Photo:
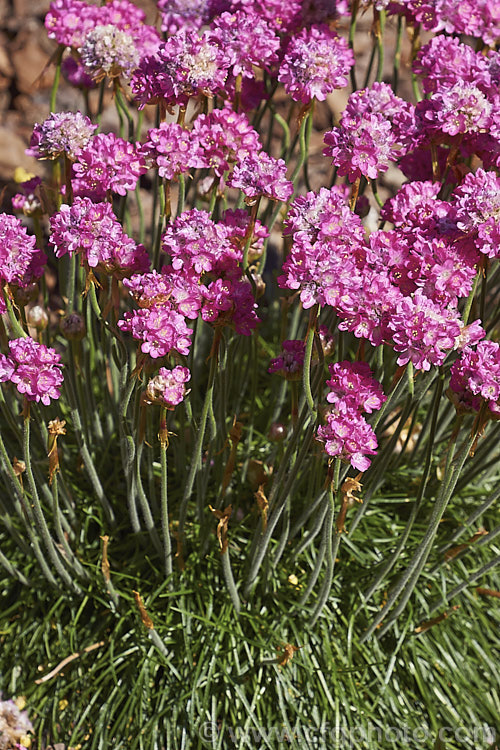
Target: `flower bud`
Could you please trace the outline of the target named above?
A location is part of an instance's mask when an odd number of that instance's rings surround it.
[[[19,307],[24,307],[31,302],[35,300],[39,292],[37,283],[33,282],[27,286],[13,290],[15,303]]]
[[[43,331],[47,327],[49,319],[46,311],[41,306],[37,305],[31,308],[30,308],[27,314],[27,319],[28,325],[34,328],[39,331]]]
[[[252,273],[252,278],[255,284],[255,294],[257,299],[263,296],[266,288],[266,284],[263,279],[261,274]]]
[[[272,442],[282,442],[286,438],[287,434],[287,429],[285,425],[281,423],[277,422],[273,422],[270,427],[268,435],[268,439]]]
[[[79,313],[74,312],[63,316],[60,321],[59,327],[62,334],[67,340],[74,341],[82,340],[86,333],[86,329],[83,317]]]

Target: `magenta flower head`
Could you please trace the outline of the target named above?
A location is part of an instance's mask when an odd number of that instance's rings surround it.
[[[51,217],[50,222],[51,230],[50,241],[58,258],[66,254],[81,253],[88,266],[121,279],[132,274],[149,270],[149,256],[142,245],[138,245],[123,232],[123,228],[113,212],[111,203],[94,203],[88,198],[77,197],[72,205],[63,204],[58,212]]]
[[[484,340],[478,343],[475,350],[470,347],[466,347],[457,361],[452,365],[450,382],[451,398],[459,411],[478,411],[484,399],[487,403],[489,409],[495,419],[500,419],[500,345],[492,341]]]
[[[40,177],[35,176],[21,183],[20,187],[22,192],[15,194],[12,199],[12,206],[15,212],[21,212],[25,215],[30,216],[42,213],[42,209],[38,189],[42,181]]]
[[[81,59],[85,72],[98,83],[105,77],[114,78],[122,77],[129,80],[132,74],[138,66],[140,58],[140,54],[131,35],[110,24],[106,25],[99,25],[92,29],[85,37],[79,50]]]
[[[253,12],[237,11],[233,13],[226,12],[215,18],[211,26],[210,38],[213,43],[219,46],[226,56],[230,73],[234,76],[254,77],[254,66],[269,70],[271,66],[278,61],[277,52],[280,46],[280,39],[267,22]]]
[[[296,30],[297,26],[301,25],[301,20],[304,4],[303,0],[232,0],[231,6],[234,11],[242,10],[257,19],[262,19],[274,29],[277,33],[285,33]],[[317,1],[313,5],[318,6]]]
[[[277,373],[289,380],[299,380],[302,376],[305,352],[305,342],[301,340],[287,340],[282,343],[282,352],[280,356],[272,360],[268,369],[268,373]]]
[[[172,370],[163,367],[159,369],[159,374],[149,381],[146,390],[146,400],[152,403],[158,403],[171,410],[181,403],[187,393],[185,385],[190,378],[190,372],[187,367],[177,366]]]
[[[419,288],[413,295],[401,299],[397,304],[388,322],[388,329],[392,335],[393,345],[396,352],[400,353],[397,361],[399,365],[406,365],[410,360],[417,369],[430,370],[432,365],[440,366],[451,351],[461,349],[480,340],[485,333],[477,322],[465,327],[454,304],[442,305],[427,297]]]
[[[76,60],[72,55],[64,58],[62,62],[62,72],[65,78],[72,86],[85,90],[95,88],[97,85],[94,79],[87,74],[80,60]]]
[[[191,149],[199,148],[200,158],[201,163],[196,165],[206,168],[212,168],[216,175],[220,177],[234,165],[241,162],[246,158],[258,152],[262,149],[258,133],[253,129],[245,115],[236,113],[226,106],[224,109],[216,109],[207,115],[199,115],[195,121],[192,133],[193,143]]]
[[[347,175],[351,182],[363,176],[376,180],[379,173],[387,171],[390,163],[395,161],[406,152],[411,144],[416,128],[414,107],[393,94],[389,85],[382,83],[375,83],[369,88],[357,91],[351,94],[341,118],[340,126],[325,134],[324,140],[327,147],[322,153],[326,156],[331,156],[333,164],[338,167],[339,175]]]
[[[246,197],[251,199],[263,196],[273,200],[286,202],[293,193],[293,184],[286,178],[287,166],[283,160],[269,156],[264,150],[246,157],[241,163],[235,165],[233,172],[228,182],[229,186],[242,190]]]
[[[161,15],[161,30],[172,36],[180,30],[189,30],[198,31],[210,21],[212,3],[208,0],[158,0],[158,9]]]
[[[91,120],[80,112],[62,112],[60,113],[53,113],[42,123],[36,123],[31,137],[30,146],[26,153],[39,159],[55,159],[62,155],[74,161],[90,141],[97,127]]]
[[[53,0],[45,19],[45,25],[49,38],[66,47],[78,48],[85,34],[96,25],[96,6],[90,5],[83,0]]]
[[[51,399],[58,399],[60,395],[59,388],[63,381],[60,360],[60,355],[54,350],[27,337],[9,341],[10,355],[0,354],[0,382],[12,382],[20,393],[24,395],[29,401],[41,402],[45,405],[49,405]]]
[[[329,455],[350,463],[355,468],[364,471],[371,465],[367,455],[375,455],[378,444],[374,431],[364,418],[360,412],[370,413],[379,409],[386,400],[380,383],[373,379],[369,366],[363,362],[343,362],[328,365],[332,378],[326,382],[330,389],[327,400],[333,407],[326,412],[324,425],[318,427],[316,440],[325,443],[325,451]]]
[[[39,279],[43,272],[43,267],[47,259],[44,253],[36,247],[36,238],[27,234],[19,219],[9,214],[0,214],[0,279],[2,285],[6,283],[23,288],[27,286],[35,279]],[[3,312],[3,299],[0,294],[0,308]]]
[[[364,362],[352,362],[344,361],[340,363],[329,364],[331,379],[327,381],[330,391],[327,396],[327,402],[338,406],[341,402],[347,409],[356,409],[369,413],[378,410],[387,399],[383,392],[381,384],[373,378],[369,365]]]
[[[456,220],[458,228],[468,237],[474,239],[475,245],[478,250],[491,258],[500,258],[500,179],[495,172],[479,169],[474,173],[468,173],[460,185],[453,193],[454,204],[456,209]]]
[[[161,122],[159,127],[148,130],[148,139],[142,148],[142,152],[148,164],[152,163],[158,168],[159,176],[170,180],[179,174],[187,173],[191,168],[206,166],[201,156],[201,150],[198,146],[197,142],[190,132],[176,123],[169,123]]]
[[[165,300],[161,305],[125,312],[123,319],[118,321],[118,326],[122,331],[131,333],[134,338],[142,341],[141,348],[142,352],[154,359],[165,356],[174,350],[181,354],[188,355],[191,342],[192,329],[187,326],[185,317],[176,311],[171,303]]]
[[[284,84],[285,89],[295,101],[302,101],[305,105],[315,98],[321,101],[325,100],[327,95],[337,89],[347,86],[349,69],[354,65],[354,56],[345,39],[340,37],[326,25],[306,28],[291,38],[279,71],[278,80]]]
[[[73,182],[74,188],[77,194],[90,196],[93,200],[103,200],[107,195],[108,191],[114,192],[122,196],[126,195],[127,191],[135,189],[140,176],[147,171],[146,163],[139,144],[133,144],[117,136],[113,133],[96,135],[80,153],[73,167],[75,178]]]
[[[75,49],[81,48],[87,34],[99,26],[111,26],[120,31],[124,31],[133,39],[135,44],[142,54],[153,54],[159,45],[160,39],[156,30],[144,23],[145,17],[144,11],[128,0],[111,0],[101,5],[96,5],[79,0],[53,0],[45,20],[45,24],[49,38],[54,39],[61,45]]]
[[[175,36],[168,39],[159,49],[155,55],[146,57],[141,63],[131,80],[131,88],[141,107],[149,103],[158,103],[167,108],[177,104],[186,104],[189,98],[201,95],[212,97],[223,89],[228,73],[226,54],[211,40],[206,31],[202,36],[190,31],[181,31]]]
[[[316,439],[325,445],[325,453],[334,458],[338,458],[363,472],[369,468],[371,461],[367,456],[376,454],[378,443],[373,429],[356,409],[347,409],[340,410],[334,409],[326,413],[325,424],[318,427]]]

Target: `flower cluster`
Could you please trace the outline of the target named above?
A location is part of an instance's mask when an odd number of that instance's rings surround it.
[[[173,179],[176,175],[186,173],[192,168],[204,166],[199,149],[190,132],[176,123],[168,123],[162,122],[159,127],[148,130],[148,139],[142,147],[142,152],[147,164],[155,165],[158,169],[159,176],[169,180]]]
[[[344,192],[335,187],[330,190],[323,188],[317,194],[310,192],[305,196],[299,196],[292,202],[287,218],[287,226],[286,233],[294,233],[294,243],[288,257],[283,266],[283,273],[278,279],[278,284],[283,288],[300,291],[300,299],[305,309],[309,308],[318,303],[322,306],[326,304],[335,306],[348,292],[355,294],[360,284],[360,275],[358,268],[364,258],[364,231],[359,217],[350,211],[346,201]]]
[[[373,179],[388,169],[390,163],[394,162],[408,150],[415,127],[415,116],[413,107],[395,95],[387,84],[375,83],[371,88],[354,92],[350,97],[341,118],[340,126],[326,133],[324,139],[326,146],[323,152],[325,156],[330,156],[340,175],[346,175],[351,182],[362,176]]]
[[[324,443],[326,453],[332,457],[340,458],[361,471],[365,471],[370,465],[369,455],[375,455],[378,444],[374,431],[362,415],[362,411],[369,413],[379,409],[386,400],[380,384],[373,379],[370,367],[366,363],[346,361],[329,365],[331,379],[326,383],[331,388],[326,400],[333,406],[326,412],[325,419],[326,423],[317,428],[317,440]]]
[[[104,77],[115,78],[122,76],[126,79],[130,79],[131,75],[138,66],[140,56],[133,39],[129,34],[111,25],[99,25],[90,31],[86,36],[79,50],[85,73],[98,82]]]
[[[421,24],[424,29],[437,32],[444,31],[448,34],[465,35],[475,37],[490,45],[497,43],[500,37],[500,17],[497,4],[488,0],[466,0],[462,1],[454,0],[399,0],[391,3],[396,11],[402,10],[411,21]]]
[[[158,375],[149,380],[146,390],[146,401],[153,403],[159,403],[169,409],[175,408],[184,398],[186,394],[186,389],[185,384],[190,378],[190,373],[187,367],[177,366],[172,370],[163,367],[159,369]]]
[[[124,233],[123,229],[113,212],[111,203],[94,203],[88,198],[77,197],[72,205],[63,204],[58,212],[51,217],[50,224],[51,230],[50,241],[54,249],[56,257],[79,252],[89,267],[120,278],[136,273],[144,272],[149,269],[149,257],[144,247],[137,244]]]
[[[278,61],[277,52],[280,46],[280,39],[267,22],[254,13],[247,13],[243,11],[237,11],[233,13],[225,12],[215,18],[211,25],[210,40],[222,50],[225,56],[229,74],[235,77],[240,76],[254,78],[254,66],[268,70]]]
[[[368,413],[379,410],[386,399],[380,383],[374,380],[369,366],[364,362],[357,362],[351,363],[344,361],[339,363],[329,364],[329,371],[332,379],[326,381],[330,391],[327,396],[327,402],[337,406],[341,403],[348,409],[358,410]]]
[[[33,281],[41,277],[43,273],[43,268],[47,259],[44,253],[36,247],[36,238],[27,234],[26,230],[15,216],[1,213],[0,218],[0,279],[1,285],[8,284],[17,287],[25,288]],[[0,294],[0,312],[5,312],[3,298]]]
[[[216,175],[220,177],[235,164],[239,164],[262,149],[258,133],[252,128],[246,116],[235,112],[231,108],[213,110],[209,115],[199,115],[195,121],[192,132],[192,148],[194,152],[199,154],[197,166],[213,169]]]
[[[450,387],[452,398],[459,411],[478,411],[484,399],[487,404],[493,418],[500,418],[500,345],[492,341],[484,340],[478,343],[475,350],[470,347],[465,348],[456,362],[452,365]]]
[[[30,146],[26,153],[39,159],[55,159],[62,155],[64,155],[73,162],[89,143],[97,127],[90,119],[79,112],[62,112],[60,113],[53,113],[42,123],[36,123],[31,137]]]
[[[453,195],[457,227],[470,239],[474,240],[475,247],[490,258],[500,258],[500,179],[495,172],[489,171],[487,172],[479,168],[476,172],[466,175],[463,181],[454,191]]]
[[[263,196],[275,201],[287,201],[293,193],[293,184],[286,178],[287,164],[281,159],[277,159],[269,155],[263,150],[248,156],[234,166],[233,172],[228,182],[229,186],[241,190],[248,199],[257,198]]]
[[[340,37],[326,26],[314,26],[309,29],[306,28],[291,38],[279,71],[278,80],[284,84],[285,89],[295,101],[300,101],[306,104],[315,98],[320,101],[325,100],[327,95],[338,88],[342,88],[348,84],[347,76],[350,69],[354,64],[354,56],[345,39]]]
[[[31,216],[40,212],[41,212],[41,203],[37,188],[38,189],[42,181],[40,177],[33,176],[21,183],[20,187],[22,192],[15,194],[12,199],[12,206],[14,211],[21,212],[27,216]]]
[[[63,381],[60,361],[61,357],[55,350],[26,337],[9,341],[10,355],[0,354],[0,382],[12,382],[20,393],[24,395],[29,401],[41,402],[45,405],[49,405],[51,399],[58,399],[60,395],[59,388]]]
[[[143,58],[131,81],[131,86],[140,108],[149,103],[158,103],[167,108],[177,104],[186,104],[189,98],[202,94],[211,97],[223,89],[228,72],[228,62],[225,52],[210,39],[206,31],[201,37],[196,32],[183,30],[163,43],[154,55]]]
[[[147,171],[146,163],[139,144],[134,144],[112,133],[95,135],[87,145],[79,154],[77,160],[73,166],[74,177],[73,184],[76,195],[91,196],[93,200],[103,200],[109,192],[114,192],[120,195],[126,195],[127,191],[135,189],[139,177]]]
[[[499,74],[498,52],[476,52],[468,45],[461,43],[455,38],[436,36],[421,48],[414,65],[415,72],[422,77],[424,90],[427,95],[416,107],[416,130],[414,134],[415,148],[432,147],[436,158],[439,147],[446,156],[447,178],[450,171],[455,179],[462,177],[458,171],[454,176],[450,167],[454,168],[456,162],[475,154],[482,160],[485,167],[499,166],[500,118],[500,98],[498,92]],[[444,173],[442,163],[433,167],[434,176]]]
[[[215,3],[210,0],[158,0],[158,9],[161,15],[161,29],[169,35],[173,35],[183,29],[196,31],[209,22],[212,14],[211,7]]]
[[[18,707],[25,701],[1,700],[1,693],[0,696],[0,750],[26,750],[31,743],[28,735],[33,732],[33,727],[28,718],[27,712]]]
[[[282,342],[282,352],[280,356],[272,360],[268,369],[269,373],[279,373],[288,380],[299,380],[302,376],[302,372],[304,363],[305,349],[305,342],[301,340],[287,340]]]
[[[134,275],[124,283],[139,305],[139,310],[127,312],[118,324],[120,328],[142,341],[141,350],[154,358],[164,356],[174,349],[183,355],[188,353],[192,331],[185,319],[196,319],[199,313],[205,322],[215,327],[230,325],[240,334],[248,336],[257,324],[256,306],[251,285],[239,264],[242,258],[239,224],[214,223],[207,212],[192,208],[178,217],[162,235],[162,248],[170,260],[170,265],[165,265],[159,273],[155,271],[141,275]]]
[[[53,0],[45,19],[45,24],[49,38],[56,40],[60,45],[78,50],[85,46],[87,35],[92,33],[96,27],[112,27],[119,31],[125,32],[132,40],[135,48],[142,54],[152,54],[160,44],[160,38],[157,31],[152,27],[144,23],[145,19],[145,12],[129,0],[112,0],[102,5],[94,5],[81,0]]]

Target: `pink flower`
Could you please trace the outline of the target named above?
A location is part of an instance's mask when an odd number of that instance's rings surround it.
[[[240,163],[235,165],[233,172],[228,181],[230,187],[240,189],[249,198],[256,198],[262,196],[278,201],[287,201],[293,193],[293,184],[286,179],[287,165],[282,159],[276,159],[263,151],[245,157]]]
[[[278,80],[284,84],[285,89],[295,101],[300,101],[307,104],[314,98],[324,102],[327,95],[337,89],[347,86],[349,69],[354,65],[354,56],[346,41],[326,26],[313,26],[304,30],[292,37],[286,49],[285,55],[279,71]]]
[[[495,414],[496,418],[500,417],[500,345],[495,342],[484,340],[478,343],[475,350],[470,347],[466,347],[457,361],[452,365],[450,387],[451,391],[457,395],[456,404],[466,410],[478,411],[481,405],[482,398],[487,401],[489,409]]]
[[[187,326],[184,316],[175,311],[174,307],[167,300],[160,305],[124,313],[124,318],[117,323],[121,331],[132,333],[133,337],[143,342],[140,350],[154,358],[162,357],[175,350],[181,354],[188,355],[191,342],[192,330]]]
[[[366,456],[375,455],[378,445],[374,431],[356,409],[346,409],[328,411],[325,417],[326,423],[317,427],[317,440],[325,444],[325,451],[329,456],[337,458],[349,463],[360,471],[366,471],[372,462]]]
[[[402,299],[398,304],[388,323],[388,328],[391,333],[395,351],[401,353],[397,361],[400,366],[412,361],[417,369],[430,370],[432,365],[438,366],[442,364],[449,353],[460,346],[463,327],[458,311],[452,306],[441,306],[430,299],[418,289],[413,296]]]
[[[196,140],[190,132],[176,123],[169,123],[161,122],[159,127],[148,130],[148,139],[142,148],[142,153],[148,163],[152,163],[157,166],[159,176],[170,180],[179,174],[187,173],[190,169],[205,166],[201,150]]]
[[[305,342],[301,340],[287,340],[282,342],[282,352],[280,356],[272,360],[268,369],[268,373],[278,373],[288,380],[297,380],[301,378],[303,368],[305,352]]]
[[[90,267],[95,268],[108,274],[113,274],[118,278],[149,269],[149,257],[144,247],[137,244],[125,234],[109,203],[94,203],[88,198],[76,197],[72,206],[63,204],[58,212],[50,218],[51,234],[49,239],[54,248],[56,257],[61,257],[66,253],[70,255],[76,252],[80,252]]]
[[[228,263],[232,264],[236,260],[241,260],[242,252],[228,238],[229,233],[225,225],[214,223],[207,212],[196,209],[192,209],[181,214],[172,224],[168,226],[162,237],[162,250],[171,257],[174,270],[191,269],[198,274],[207,273],[217,269],[222,269]]]
[[[39,159],[55,159],[62,154],[66,155],[69,159],[74,160],[88,144],[97,126],[92,123],[90,119],[79,112],[63,112],[59,113],[53,113],[42,123],[36,123],[31,137],[30,146],[26,153]]]
[[[136,47],[143,54],[152,54],[159,45],[160,39],[157,31],[144,23],[145,17],[144,11],[128,0],[111,0],[100,6],[87,3],[82,0],[53,0],[45,19],[45,24],[49,38],[54,39],[63,46],[79,49],[84,42],[86,35],[98,26],[112,26],[119,31],[126,32],[132,39]]]
[[[178,404],[182,402],[186,394],[186,389],[185,384],[190,378],[190,372],[187,367],[177,366],[171,370],[163,367],[159,369],[158,375],[151,379],[148,383],[146,390],[146,398],[153,402],[160,403],[170,409],[175,408]]]
[[[453,193],[453,200],[456,212],[456,220],[458,228],[468,237],[473,239],[478,250],[491,258],[500,257],[500,179],[495,172],[479,169],[474,173],[468,173],[460,185]]]
[[[268,69],[278,61],[277,52],[280,46],[280,39],[267,22],[254,13],[247,13],[240,10],[233,13],[225,12],[215,18],[211,25],[209,37],[213,44],[217,44],[226,56],[229,70],[233,76],[254,77],[253,66]]]
[[[225,53],[210,39],[207,31],[201,36],[194,32],[183,30],[166,41],[155,55],[144,58],[131,81],[131,86],[141,108],[148,103],[162,103],[166,108],[176,104],[185,104],[191,96],[203,95],[211,97],[223,89],[228,73],[228,64]]]
[[[77,193],[91,196],[93,200],[102,200],[110,190],[120,195],[126,195],[127,191],[135,189],[140,176],[147,171],[144,157],[141,152],[140,144],[133,144],[117,136],[113,133],[95,135],[88,144],[79,154],[78,159],[73,166],[75,178],[73,182]]]
[[[25,288],[35,279],[39,279],[43,272],[43,267],[47,259],[44,253],[36,247],[36,238],[27,234],[19,219],[9,214],[0,214],[0,278],[2,285],[6,283]],[[0,312],[4,311],[3,300],[0,294]]]
[[[32,338],[27,337],[9,341],[10,356],[0,354],[0,381],[5,382],[9,381],[16,385],[17,390],[30,401],[41,402],[45,405],[49,405],[51,399],[58,399],[60,395],[59,388],[63,381],[59,354],[54,350],[36,342]]]
[[[251,126],[245,114],[239,114],[226,107],[222,109],[216,109],[207,115],[199,115],[195,121],[192,132],[192,149],[199,152],[199,162],[196,166],[213,169],[219,178],[235,164],[240,163],[246,158],[260,151],[262,147],[258,134]]]
[[[326,381],[330,391],[327,396],[327,401],[337,406],[341,404],[347,409],[353,409],[369,413],[380,409],[382,405],[387,399],[383,392],[382,387],[378,381],[374,380],[369,365],[364,362],[352,362],[344,361],[340,363],[329,364],[329,371],[332,379]]]

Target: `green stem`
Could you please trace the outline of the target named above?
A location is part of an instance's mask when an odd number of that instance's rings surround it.
[[[307,156],[308,149],[313,120],[314,100],[313,100],[308,111],[304,114],[300,128],[299,135],[299,157],[291,178],[291,181],[295,187],[298,176]]]
[[[359,0],[353,0],[352,3],[351,17],[349,31],[349,35],[348,39],[349,43],[349,47],[354,51],[354,40],[356,29],[357,16],[359,5]],[[352,66],[350,70],[350,77],[352,90],[353,92],[357,90],[357,86],[355,72],[355,66]]]
[[[169,526],[168,504],[167,461],[167,442],[161,441],[160,449],[161,463],[161,493],[160,497],[161,507],[161,515],[163,539],[164,555],[165,573],[168,578],[172,573],[172,557],[171,540]],[[166,409],[161,407],[160,425],[166,424]],[[161,425],[160,431],[163,429]]]
[[[341,534],[336,528],[333,532],[334,525],[335,497],[338,491],[341,460],[337,458],[334,465],[334,471],[333,480],[329,485],[327,494],[328,508],[325,518],[326,537],[325,542],[326,546],[325,553],[327,565],[321,590],[319,594],[318,600],[311,616],[310,626],[313,627],[320,615],[323,608],[328,600],[330,594],[333,578],[336,556],[340,541]]]
[[[398,616],[407,604],[430,553],[433,541],[446,508],[475,439],[475,436],[469,438],[463,445],[457,457],[453,461],[453,455],[458,435],[449,446],[445,474],[437,497],[434,503],[430,520],[424,537],[417,548],[405,571],[391,591],[384,606],[363,635],[361,640],[362,644],[373,634],[395,603],[399,596],[403,595],[390,620],[380,631],[378,637],[382,636],[393,624]]]
[[[315,423],[317,416],[314,400],[311,389],[311,370],[312,354],[314,343],[314,339],[316,332],[316,325],[318,310],[318,306],[316,305],[311,309],[308,329],[306,341],[303,370],[303,385],[306,401],[309,408],[311,418]]]
[[[131,142],[134,138],[134,123],[133,118],[124,99],[120,86],[116,84],[114,91],[115,97],[115,101],[117,108],[118,112],[123,114],[127,120],[128,124],[128,138]]]
[[[62,58],[65,48],[63,45],[60,45],[56,53],[56,60],[55,58],[56,66],[53,83],[50,98],[50,109],[51,113],[56,113],[56,102],[58,89],[59,87],[61,71]]]
[[[384,10],[376,11],[374,11],[376,27],[376,33],[378,56],[377,78],[377,82],[381,82],[383,78],[384,54],[384,48],[383,39],[385,27],[386,13]]]
[[[30,415],[24,417],[23,446],[23,450],[26,469],[26,474],[31,494],[32,505],[34,516],[37,526],[50,559],[59,575],[64,582],[72,591],[79,592],[79,588],[74,582],[63,565],[58,554],[52,538],[50,534],[40,502],[36,485],[31,466],[30,433]]]
[[[221,555],[223,575],[236,613],[238,616],[241,611],[241,603],[234,579],[229,556],[229,548]]]
[[[186,189],[186,183],[184,175],[179,173],[178,176],[178,196],[176,216],[178,216],[183,213],[184,209]]]
[[[369,589],[364,595],[364,602],[368,601],[381,583],[385,580],[387,575],[393,568],[406,544],[408,538],[415,521],[418,515],[425,493],[432,465],[432,460],[435,447],[434,442],[438,417],[444,382],[444,374],[439,377],[437,387],[434,393],[433,403],[431,409],[432,416],[427,448],[425,463],[417,494],[410,517],[394,552],[377,575],[375,580],[371,584]]]
[[[9,320],[13,332],[17,337],[22,338],[27,337],[27,334],[21,325],[14,312],[10,297],[5,287],[3,289],[3,296],[6,307]]]
[[[393,80],[392,85],[393,91],[396,95],[399,81],[399,74],[401,59],[401,47],[403,28],[403,17],[400,13],[398,16],[397,27],[396,46],[395,49],[393,63]]]
[[[217,369],[218,346],[215,337],[218,335],[216,330],[214,334],[214,341],[213,350],[211,355],[209,376],[196,439],[191,460],[189,471],[184,488],[184,491],[179,512],[179,520],[178,535],[179,543],[182,544],[183,537],[187,514],[187,508],[192,492],[197,472],[202,464],[202,456],[203,442],[209,413],[212,405],[215,377]]]

